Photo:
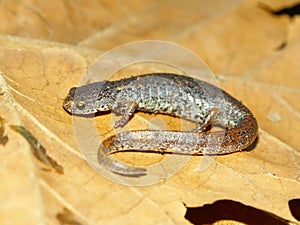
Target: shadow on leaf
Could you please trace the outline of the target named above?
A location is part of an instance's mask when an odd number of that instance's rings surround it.
[[[269,212],[257,209],[253,207],[242,204],[242,203],[230,200],[220,200],[211,204],[207,204],[201,207],[192,207],[194,208],[187,207],[187,212],[186,210],[185,218],[192,223],[197,225],[204,224],[211,224],[218,221],[227,220],[231,220],[236,221],[250,225],[255,225],[260,224],[269,225],[274,224],[281,225],[285,225],[290,224],[288,220],[275,215]]]

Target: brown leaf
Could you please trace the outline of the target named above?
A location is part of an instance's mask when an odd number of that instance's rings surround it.
[[[52,169],[56,172],[60,174],[63,174],[63,168],[53,159],[49,156],[47,155],[46,150],[40,142],[24,127],[23,126],[11,125],[10,128],[22,135],[28,142],[29,143],[31,147],[32,153],[35,157],[45,165],[48,167],[46,170]]]
[[[8,125],[23,124],[44,147],[49,155],[63,167],[64,175],[42,170],[41,166],[33,156],[25,139],[7,127],[5,132],[9,139],[5,146],[0,145],[1,159],[0,186],[1,206],[0,223],[23,224],[60,224],[58,217],[65,207],[81,224],[190,224],[184,217],[186,210],[183,202],[189,207],[198,207],[220,200],[227,199],[271,213],[286,220],[296,221],[289,210],[288,201],[300,197],[300,155],[299,78],[299,19],[296,15],[292,22],[287,16],[275,17],[259,8],[256,1],[179,1],[142,3],[137,1],[120,2],[116,4],[93,1],[82,3],[71,1],[49,1],[45,4],[34,0],[21,1],[5,1],[0,7],[1,32],[0,41],[0,68],[3,73],[1,77],[0,116],[6,120]],[[73,118],[62,109],[62,102],[69,89],[78,85],[88,66],[104,51],[125,43],[145,39],[161,39],[175,41],[198,54],[210,66],[221,86],[249,107],[257,117],[260,128],[258,143],[252,151],[214,157],[193,157],[180,172],[164,182],[144,187],[122,186],[104,178],[89,166],[79,150],[73,130]],[[155,162],[161,162],[169,156],[137,153],[121,154],[115,155],[119,160],[137,165],[150,165]],[[112,79],[158,70],[167,70],[171,68],[152,64],[139,64],[121,70]],[[111,135],[111,114],[95,118],[101,138]],[[149,126],[145,120],[152,120],[154,116],[138,113],[130,123],[132,129]],[[165,122],[167,127],[176,127],[177,119],[159,115],[154,118]],[[293,1],[286,5],[282,3],[269,1],[268,5],[275,9],[291,6]],[[9,35],[43,39],[54,43],[27,39]],[[281,50],[275,49],[287,38],[287,45]],[[55,41],[79,45],[75,46],[55,43]],[[126,55],[115,60],[126,60]],[[107,64],[112,65],[116,61],[111,61]],[[91,153],[95,155],[95,150],[90,149]]]

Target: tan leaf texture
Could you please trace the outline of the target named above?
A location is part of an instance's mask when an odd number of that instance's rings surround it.
[[[0,224],[47,224],[51,225],[74,224],[88,225],[101,224],[271,224],[300,224],[300,103],[300,62],[300,11],[292,16],[288,12],[278,13],[280,9],[296,6],[298,1],[254,0],[237,1],[233,0],[200,1],[148,1],[60,0],[48,1],[26,0],[7,0],[0,2],[0,157]],[[103,177],[86,162],[86,157],[80,152],[73,126],[73,119],[62,107],[63,101],[71,87],[77,86],[92,62],[109,50],[124,44],[142,40],[161,40],[173,42],[190,50],[201,57],[215,75],[218,85],[240,100],[251,109],[259,124],[259,137],[252,150],[221,156],[193,156],[180,171],[164,181],[146,186],[128,186],[119,184]],[[10,126],[23,126],[45,149],[42,154],[53,163],[60,166],[63,172],[57,172],[34,156],[30,143]],[[151,153],[131,153],[118,153],[115,157],[124,162],[136,165],[149,165],[161,162],[169,156]],[[158,120],[165,121],[167,128],[176,128],[178,119],[169,116],[138,113],[130,122],[132,129],[141,129]],[[136,64],[123,69],[114,75],[113,80],[147,72],[171,71],[163,65],[149,64]],[[95,118],[100,140],[112,134],[111,113]],[[196,213],[196,222],[186,217],[190,209],[208,210],[206,214]],[[115,60],[127,60],[125,55]],[[295,200],[299,205],[290,207]],[[113,65],[116,61],[109,61],[107,65]]]

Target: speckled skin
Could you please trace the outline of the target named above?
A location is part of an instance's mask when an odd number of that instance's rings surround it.
[[[185,154],[225,154],[240,151],[248,147],[255,139],[257,135],[258,126],[256,120],[250,111],[240,102],[224,91],[206,82],[182,75],[161,73],[155,74],[147,74],[115,81],[107,81],[94,83],[75,88],[70,89],[69,93],[64,102],[64,108],[70,113],[79,115],[90,114],[100,111],[106,111],[110,110],[114,113],[121,116],[120,120],[116,121],[114,128],[121,127],[127,124],[130,119],[136,111],[141,111],[151,113],[159,113],[166,114],[190,120],[196,124],[196,129],[188,132],[159,130],[146,130],[123,132],[112,136],[104,140],[98,152],[98,160],[100,164],[115,173],[127,176],[141,176],[146,175],[146,168],[131,167],[115,160],[107,155],[121,151],[136,151],[173,152]],[[223,126],[224,130],[215,132],[205,131],[207,125],[216,124]]]

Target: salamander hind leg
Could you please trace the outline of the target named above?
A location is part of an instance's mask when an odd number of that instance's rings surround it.
[[[198,123],[196,128],[191,131],[193,132],[203,132],[212,122],[218,110],[216,109],[212,109],[204,118],[202,123]]]
[[[138,104],[137,103],[133,101],[128,101],[124,100],[122,101],[118,101],[114,104],[111,111],[117,115],[121,115],[121,118],[115,122],[114,127],[114,128],[123,127],[127,124],[132,117],[134,113],[137,108]]]

